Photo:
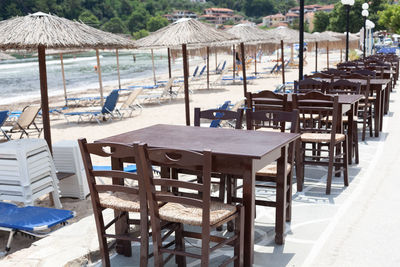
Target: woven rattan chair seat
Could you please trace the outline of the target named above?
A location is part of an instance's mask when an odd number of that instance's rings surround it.
[[[100,204],[102,207],[109,208],[122,211],[131,212],[139,212],[140,208],[139,195],[123,193],[124,192],[115,192],[113,193],[101,193],[99,194]]]
[[[304,142],[308,142],[325,143],[329,143],[331,140],[331,134],[327,133],[303,133],[301,136],[301,141]],[[337,142],[344,141],[346,137],[344,134],[335,134],[335,142]]]
[[[256,173],[256,176],[260,176],[275,177],[277,174],[277,166],[276,162],[275,162],[266,166],[260,170]],[[286,167],[288,174],[291,170],[291,164],[287,163],[286,166]]]
[[[202,226],[202,209],[193,206],[170,202],[166,204],[159,209],[159,213],[160,219],[168,221],[186,224],[196,226]],[[226,204],[219,202],[212,201],[210,207],[210,225],[213,225],[225,219],[236,212],[236,206]]]
[[[259,128],[255,131],[260,131],[275,132],[281,132],[281,129],[274,128],[262,127],[264,128]]]

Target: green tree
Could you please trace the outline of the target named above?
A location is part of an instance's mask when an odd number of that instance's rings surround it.
[[[143,29],[139,31],[133,33],[132,35],[135,40],[145,37],[149,35],[149,32],[147,30]]]
[[[86,24],[93,27],[98,27],[100,23],[100,22],[96,16],[90,11],[88,10],[86,10],[80,14],[79,19],[80,20]]]
[[[400,34],[400,5],[390,5],[392,6],[388,6],[385,10],[379,12],[379,19],[378,24],[383,27],[390,31],[395,33]]]
[[[146,28],[148,19],[149,19],[149,15],[146,9],[136,9],[131,15],[128,20],[127,25],[128,28],[130,32],[136,32]]]
[[[314,27],[313,31],[316,32],[322,32],[326,30],[329,25],[329,21],[330,21],[328,13],[319,11],[321,12],[316,12],[314,18]]]
[[[114,17],[104,24],[102,27],[103,30],[106,31],[114,33],[123,33],[127,32],[127,30],[125,26],[123,24],[120,18],[116,17]]]
[[[330,15],[330,19],[328,29],[337,32],[346,32],[346,9],[341,3],[337,3],[334,8]],[[355,0],[355,4],[350,8],[349,19],[350,22],[349,27],[349,31],[354,33],[359,31],[363,27],[364,21],[361,15],[362,5],[364,2],[364,0]]]
[[[247,16],[251,16],[256,17],[263,16],[271,14],[276,13],[275,7],[272,1],[270,0],[248,0],[245,6],[245,11]]]
[[[168,21],[166,18],[159,16],[155,16],[150,18],[147,23],[147,30],[151,32],[153,32],[168,25]]]

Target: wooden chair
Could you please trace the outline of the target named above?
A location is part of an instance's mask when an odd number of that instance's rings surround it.
[[[255,93],[247,92],[246,97],[247,105],[248,109],[255,110],[253,111],[266,110],[273,110],[284,111],[288,109],[287,96],[286,94],[277,94],[271,91],[265,90],[257,93]]]
[[[338,128],[338,116],[342,116],[338,112],[338,96],[332,96],[326,95],[316,92],[311,92],[304,95],[293,95],[293,108],[299,110],[300,114],[300,127],[302,147],[301,153],[303,161],[299,166],[310,165],[317,165],[328,166],[326,194],[330,194],[333,174],[343,172],[345,186],[348,186],[348,167],[347,144],[347,135],[337,132]],[[318,151],[314,151],[316,147],[309,148],[306,144],[320,144],[328,146],[328,150],[323,150],[319,148],[322,146],[317,146]],[[312,152],[312,155],[307,155],[307,152]],[[327,152],[327,157],[321,154]],[[328,120],[331,116],[332,121]]]
[[[338,66],[338,69],[329,69],[321,72],[323,73],[333,75],[335,77],[342,75],[346,75],[347,71],[347,68],[339,68]],[[350,68],[353,69],[355,68]]]
[[[148,196],[154,249],[155,266],[162,266],[175,255],[178,266],[186,266],[186,257],[193,257],[201,260],[201,266],[210,266],[210,253],[224,245],[234,246],[234,256],[223,263],[227,264],[233,261],[235,266],[243,266],[243,246],[244,208],[239,205],[235,206],[212,201],[210,196],[211,186],[212,153],[208,151],[199,152],[161,148],[150,149],[141,144],[139,151],[145,179],[146,191]],[[196,180],[191,182],[176,180],[172,180],[168,177],[155,178],[152,174],[151,164],[154,164],[175,169],[186,169],[194,171],[199,171],[203,174],[201,181]],[[160,220],[172,222],[177,225],[175,233],[178,239],[174,249],[162,247]],[[211,230],[231,220],[236,220],[236,228],[233,236],[228,238],[219,237],[210,235]],[[192,253],[185,250],[185,237],[201,239],[201,255]],[[169,194],[155,190],[158,186],[192,191],[193,194],[180,195],[179,193]],[[184,225],[201,227],[201,232],[191,232],[187,229],[184,230]],[[170,254],[164,261],[163,254]],[[210,248],[210,242],[218,243]],[[166,203],[159,207],[159,202]]]
[[[338,80],[330,84],[327,91],[327,94],[338,94],[353,95],[361,93],[361,84],[352,82],[347,80]],[[355,159],[355,163],[358,164],[359,162],[359,158],[358,135],[358,118],[356,115],[353,119],[353,125],[349,125],[349,121],[348,116],[354,116],[354,114],[348,114],[347,116],[343,116],[342,119],[343,124],[346,128],[353,127],[353,136],[350,137],[353,138],[353,147],[354,151]],[[367,117],[365,113],[364,120],[364,127],[366,124]],[[354,110],[358,113],[358,106],[357,104]],[[365,127],[364,130],[365,132]]]
[[[357,70],[352,70],[351,73],[355,73],[360,74],[366,76],[370,76],[372,78],[376,78],[376,71],[372,70],[364,69],[355,69]]]
[[[298,110],[289,111],[278,111],[270,110],[254,111],[248,110],[246,113],[246,118],[247,130],[270,130],[280,132],[285,132],[298,133],[299,114]],[[277,165],[276,162],[266,166],[256,173],[256,188],[276,188]],[[292,184],[294,160],[295,156],[295,144],[291,144],[289,147],[289,151],[287,169],[287,184],[283,185],[286,189],[287,202],[290,203],[292,198]],[[227,203],[229,204],[233,202],[243,202],[242,198],[239,198],[237,194],[237,190],[242,187],[237,185],[237,180],[243,178],[228,176],[227,183]],[[276,207],[277,203],[274,201],[270,201],[259,199],[256,194],[255,204],[262,206]],[[290,205],[286,209],[286,220],[291,221],[291,209]],[[299,176],[297,179],[301,179]]]
[[[35,121],[40,110],[42,106],[36,105],[31,105],[25,107],[20,115],[16,121],[10,126],[2,126],[2,130],[3,134],[12,138],[11,134],[20,134],[19,139],[23,138],[25,135],[28,139],[32,134],[37,134],[37,138],[39,138],[43,129],[38,127]]]
[[[361,87],[360,93],[366,97],[358,104],[358,118],[360,119],[359,123],[362,123],[362,141],[365,141],[366,135],[367,123],[371,137],[373,136],[373,132],[372,117],[373,117],[372,108],[376,106],[376,98],[373,94],[370,89],[370,81],[371,77],[362,75],[358,73],[351,73],[342,77],[342,79],[357,79],[366,80],[367,83],[366,86]]]
[[[318,72],[316,73],[315,73],[311,75],[305,75],[304,78],[307,79],[316,79],[321,78],[330,79],[332,83],[334,79],[334,75],[328,73]]]
[[[325,93],[328,83],[324,81],[321,81],[313,79],[304,79],[300,81],[294,81],[294,93],[307,93],[313,91],[317,91],[323,93]]]
[[[94,171],[91,156],[98,156],[115,160],[119,160],[123,158],[132,157],[138,160],[138,145],[130,146],[113,143],[87,143],[86,138],[78,140],[81,151],[91,195],[92,206],[98,235],[103,266],[110,266],[109,251],[107,242],[107,238],[113,238],[126,242],[135,241],[140,242],[140,266],[147,266],[148,260],[149,232],[147,202],[145,187],[142,177],[138,174],[115,170],[101,171]],[[121,227],[121,222],[127,224],[140,225],[139,237],[135,237],[134,233],[130,232],[128,227],[124,227],[122,234],[115,234],[107,233],[107,230],[113,225]],[[106,224],[103,214],[104,209],[114,209],[114,218]],[[96,177],[100,177],[109,181],[117,181],[119,184],[101,184],[97,182]],[[129,219],[129,212],[135,212],[140,213],[140,220],[135,220]],[[136,186],[127,186],[125,182],[135,182]]]

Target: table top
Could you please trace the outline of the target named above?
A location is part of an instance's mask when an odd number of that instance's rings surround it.
[[[265,132],[217,128],[196,127],[158,124],[152,126],[128,132],[99,140],[95,142],[116,142],[126,144],[132,144],[136,142],[141,142],[146,143],[150,147],[164,147],[176,149],[192,150],[200,152],[206,149],[210,149],[213,154],[232,156],[237,156],[254,159],[260,159],[265,155],[299,138],[300,134],[269,132]]]
[[[359,94],[353,95],[346,95],[338,94],[338,103],[341,104],[353,104],[359,101],[364,98],[364,95],[357,95]],[[288,102],[292,102],[292,97],[293,93],[289,93],[288,95],[287,93],[287,100]],[[252,98],[253,101],[264,101],[262,100],[266,98]],[[271,99],[268,99],[268,101],[271,101]],[[334,96],[336,95],[331,95]]]

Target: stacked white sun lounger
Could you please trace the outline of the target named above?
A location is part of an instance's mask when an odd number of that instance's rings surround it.
[[[34,201],[45,194],[52,193],[55,205],[58,209],[62,207],[59,197],[58,184],[55,167],[49,150],[46,141],[42,139],[19,139],[0,144],[0,200],[8,200],[21,202],[27,205],[34,205]]]
[[[71,197],[83,199],[89,194],[89,190],[84,167],[78,143],[76,140],[63,140],[53,145],[53,155],[54,163],[58,172],[72,173],[73,175],[61,180],[59,185],[61,193],[63,197]]]

